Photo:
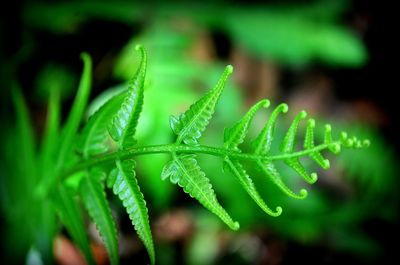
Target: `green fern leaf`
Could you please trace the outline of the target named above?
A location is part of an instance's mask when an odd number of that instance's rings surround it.
[[[215,193],[209,180],[201,170],[197,162],[195,155],[189,155],[181,155],[175,156],[173,160],[168,163],[164,168],[162,172],[162,178],[163,180],[169,177],[171,182],[178,185],[183,188],[184,192],[189,194],[193,198],[197,200],[206,208],[216,215],[232,229],[235,230],[239,229],[239,224],[233,220],[225,210],[219,203],[216,197]]]
[[[259,194],[256,188],[254,183],[241,164],[237,161],[232,161],[228,158],[227,157],[224,161],[226,166],[228,166],[228,167],[233,174],[237,177],[239,181],[242,186],[251,197],[259,206],[263,211],[270,215],[275,217],[279,216],[282,212],[282,208],[280,206],[276,207],[276,208],[275,212],[269,208]]]
[[[313,119],[309,119],[308,121],[305,138],[304,143],[304,148],[306,149],[310,149],[314,148],[314,136],[315,120]],[[328,169],[330,167],[330,163],[328,159],[325,159],[319,151],[316,151],[311,153],[308,155],[324,169]]]
[[[116,114],[113,118],[111,123],[108,129],[111,136],[114,140],[118,142],[120,147],[124,148],[132,146],[137,142],[134,137],[138,121],[142,108],[143,104],[144,84],[146,74],[147,62],[147,57],[145,49],[142,46],[138,45],[135,50],[140,50],[142,58],[140,65],[133,79],[129,82],[127,94],[120,108]]]
[[[285,114],[288,110],[288,108],[287,104],[281,104],[277,106],[274,110],[265,126],[261,132],[253,142],[252,144],[253,148],[255,154],[261,154],[266,155],[269,151],[270,150],[273,139],[273,135],[277,117],[281,112]]]
[[[77,245],[85,256],[86,260],[89,264],[95,264],[90,247],[88,239],[86,234],[86,230],[80,211],[79,207],[73,198],[73,195],[67,190],[68,189],[61,184],[58,187],[57,191],[54,195],[54,204],[62,223],[64,224],[66,228],[73,240]]]
[[[81,181],[79,189],[80,196],[90,216],[94,222],[102,238],[108,253],[111,264],[119,264],[117,232],[116,226],[109,207],[103,187],[99,179],[102,176],[95,176],[95,174],[104,174],[104,172],[92,170],[90,173],[86,171],[85,175]]]
[[[306,189],[301,189],[298,195],[297,193],[296,193],[291,190],[283,181],[281,176],[275,167],[273,163],[264,163],[260,161],[256,162],[258,170],[260,171],[266,176],[282,191],[287,195],[293,198],[298,199],[303,199],[307,197],[308,193]]]
[[[135,164],[133,160],[121,161],[116,159],[116,167],[110,173],[107,185],[112,188],[114,193],[120,198],[135,228],[139,237],[143,242],[149,254],[151,263],[154,264],[155,260],[155,255],[153,241],[149,223],[148,210],[142,193],[141,192],[136,179],[134,169]],[[117,111],[108,127],[108,131],[113,140],[118,141],[118,150],[123,150],[132,147],[136,142],[135,137],[134,139],[136,128],[143,104],[144,84],[147,65],[147,57],[145,49],[139,45],[135,49],[140,50],[142,57],[140,65],[135,75],[129,84],[128,89]]]
[[[155,264],[155,254],[152,236],[149,221],[148,211],[144,197],[140,190],[135,174],[134,168],[135,166],[135,161],[131,160],[122,161],[118,160],[116,162],[116,167],[111,172],[109,176],[107,186],[112,188],[114,194],[118,196],[126,210],[139,237],[144,244],[148,252],[150,258],[151,264]]]
[[[270,103],[268,100],[262,100],[253,106],[245,115],[241,120],[231,127],[224,130],[224,148],[239,151],[241,150],[237,146],[243,143],[245,137],[248,131],[249,126],[254,116],[259,109],[263,107],[267,109]]]
[[[114,115],[122,103],[122,101],[126,95],[124,92],[115,96],[108,101],[102,106],[90,117],[82,132],[77,144],[78,150],[82,153],[84,158],[89,158],[89,157],[110,151],[113,142],[107,129],[107,126],[111,121]]]
[[[281,146],[281,151],[286,154],[292,153],[294,148],[297,129],[301,120],[305,118],[308,114],[304,111],[301,111],[295,118],[292,123],[288,130],[287,134],[286,134]],[[293,158],[288,158],[283,161],[290,167],[295,170],[298,174],[304,178],[304,180],[310,184],[316,183],[318,177],[316,173],[312,173],[309,175],[304,167],[300,162],[298,157],[291,157]]]
[[[177,136],[177,143],[183,142],[190,145],[196,145],[198,144],[197,140],[205,129],[209,122],[215,110],[215,107],[222,92],[228,77],[233,71],[233,67],[229,64],[225,69],[225,70],[221,77],[216,86],[200,99],[193,104],[186,112],[182,114],[178,117],[171,116],[170,121],[170,126],[173,131]]]

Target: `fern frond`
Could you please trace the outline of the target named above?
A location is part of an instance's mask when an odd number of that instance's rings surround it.
[[[118,142],[121,148],[126,148],[133,145],[137,142],[134,138],[135,133],[139,117],[142,109],[144,96],[143,95],[147,64],[147,55],[145,50],[142,45],[138,45],[135,50],[140,50],[142,58],[140,65],[133,79],[129,82],[128,87],[127,95],[124,100],[120,108],[114,117],[108,129],[111,136],[114,140]]]
[[[228,77],[233,71],[233,67],[229,64],[225,69],[225,70],[221,77],[216,86],[205,95],[193,104],[186,112],[182,114],[178,117],[171,116],[170,121],[170,126],[175,134],[178,136],[176,142],[179,143],[183,142],[190,145],[196,145],[198,144],[197,140],[205,129],[209,122],[215,110],[215,107],[222,92]]]
[[[229,149],[240,151],[240,150],[237,146],[243,143],[245,137],[248,131],[249,126],[254,116],[259,109],[263,107],[268,108],[271,103],[267,100],[262,100],[253,106],[245,115],[241,120],[231,127],[224,130],[224,148]]]
[[[116,96],[103,105],[89,120],[82,133],[78,142],[78,146],[83,155],[80,163],[65,172],[61,177],[69,176],[74,172],[82,171],[85,175],[81,180],[79,191],[83,201],[104,240],[112,264],[118,263],[118,247],[115,226],[100,178],[104,174],[92,170],[99,168],[103,170],[102,164],[112,164],[114,167],[108,176],[107,185],[121,201],[137,233],[147,250],[151,264],[155,264],[155,254],[147,206],[135,175],[135,161],[131,159],[137,155],[157,153],[167,153],[172,155],[172,160],[165,165],[161,174],[163,181],[168,177],[173,184],[178,184],[184,191],[227,224],[232,230],[237,230],[239,226],[220,204],[209,180],[199,166],[196,155],[200,153],[214,155],[222,158],[225,167],[229,169],[249,195],[263,211],[272,216],[279,216],[282,212],[280,205],[273,210],[265,202],[258,192],[253,180],[248,174],[242,162],[254,163],[258,170],[288,196],[301,200],[307,196],[307,190],[301,189],[298,193],[293,192],[284,182],[274,163],[281,161],[294,170],[310,184],[314,183],[317,179],[316,173],[309,174],[300,162],[299,157],[309,157],[326,170],[329,166],[329,160],[322,157],[322,151],[328,149],[334,153],[338,153],[341,147],[352,148],[359,148],[369,145],[369,141],[361,141],[355,137],[348,137],[346,133],[342,132],[339,140],[333,140],[330,124],[325,126],[324,142],[316,146],[314,137],[315,121],[309,118],[302,150],[295,150],[296,136],[300,121],[306,118],[306,111],[301,111],[292,122],[281,144],[280,153],[271,154],[276,122],[280,113],[285,113],[289,110],[287,104],[281,104],[274,109],[264,127],[252,143],[252,151],[247,153],[240,149],[240,145],[244,142],[251,123],[257,112],[263,108],[269,108],[270,101],[263,100],[254,105],[236,124],[224,130],[224,147],[215,147],[200,145],[198,141],[211,119],[228,77],[233,72],[233,67],[228,65],[215,87],[192,105],[178,117],[170,117],[170,127],[177,137],[175,143],[150,146],[136,146],[135,133],[144,100],[143,94],[147,63],[147,54],[142,46],[136,46],[141,53],[142,59],[136,74],[130,82],[127,91]],[[59,194],[55,195],[60,216],[71,235],[86,255],[89,262],[93,263],[87,238],[82,235],[84,230],[83,222],[72,196],[64,187],[59,185]],[[58,173],[60,161],[64,161],[78,127],[89,89],[91,64],[89,58],[85,57],[85,68],[77,98],[74,103],[72,112],[62,133],[60,154],[54,172]]]
[[[183,188],[184,192],[188,193],[191,197],[196,199],[206,208],[216,215],[230,227],[231,229],[236,230],[239,228],[239,224],[233,220],[225,210],[219,203],[216,197],[215,193],[209,180],[201,170],[197,162],[195,155],[178,155],[163,168],[162,175],[163,180],[169,177],[171,182],[178,185]]]
[[[259,194],[256,188],[254,183],[250,177],[247,173],[241,163],[237,161],[232,161],[228,158],[227,157],[224,161],[233,174],[237,177],[240,183],[251,197],[259,206],[263,211],[270,215],[275,217],[279,216],[282,212],[282,208],[280,206],[276,207],[276,210],[274,211],[269,208]]]
[[[106,248],[111,264],[117,264],[119,263],[117,234],[116,225],[112,216],[110,208],[102,185],[99,179],[99,176],[95,176],[95,174],[105,174],[100,171],[93,170],[90,172],[86,172],[80,184],[79,191],[80,196],[91,218],[96,225],[98,231],[102,238]]]
[[[56,210],[59,216],[61,221],[65,226],[69,234],[85,256],[87,262],[92,265],[96,264],[93,258],[92,253],[90,247],[89,241],[86,234],[86,230],[80,211],[79,207],[75,201],[72,195],[63,184],[59,184],[57,190],[54,194],[53,200],[55,205]]]
[[[145,245],[150,258],[151,264],[155,264],[155,254],[152,236],[149,221],[148,211],[144,197],[140,190],[134,171],[135,164],[135,160],[126,160],[124,161],[116,160],[116,168],[113,169],[108,177],[107,186],[113,189],[114,194],[118,196],[126,210],[139,237]]]

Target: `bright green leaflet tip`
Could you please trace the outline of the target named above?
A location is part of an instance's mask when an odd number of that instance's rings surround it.
[[[300,193],[300,199],[305,199],[308,195],[308,191],[305,189],[301,189],[299,193]]]
[[[365,141],[364,139],[362,143],[363,147],[369,147],[370,145],[371,144],[369,139],[365,139]]]
[[[280,108],[282,113],[287,113],[289,109],[289,106],[285,103],[283,103],[279,105],[278,108]]]
[[[329,169],[330,167],[330,162],[327,158],[326,160],[325,158],[324,163],[323,169]]]
[[[341,150],[341,145],[338,143],[336,143],[332,145],[332,150],[334,154],[338,154]]]
[[[340,137],[343,141],[347,139],[348,136],[347,132],[341,132]]]
[[[318,177],[317,173],[313,172],[312,174],[311,172],[311,179],[310,184],[311,184],[315,183],[318,179]]]
[[[226,74],[229,75],[233,73],[234,67],[231,65],[227,65],[225,69]]]
[[[141,45],[137,45],[136,47],[135,45],[135,49],[136,51],[140,51],[140,52],[142,56],[142,59],[141,64],[144,66],[140,69],[139,67],[139,71],[141,72],[145,72],[144,73],[146,72],[147,56],[146,49]]]
[[[299,113],[301,119],[303,119],[307,117],[307,112],[303,110]]]
[[[270,215],[274,217],[278,217],[282,214],[283,210],[282,207],[278,206],[276,208],[276,212]]]
[[[313,119],[309,119],[308,121],[308,125],[314,128],[315,126],[315,120]]]
[[[91,59],[90,55],[86,52],[82,52],[80,55],[80,57],[86,64],[90,59],[91,61]]]
[[[143,45],[139,44],[135,46],[135,50],[138,51],[144,49]]]
[[[346,139],[348,140],[344,143],[350,147],[352,147],[354,145],[355,141],[352,139]]]
[[[260,102],[263,102],[263,106],[264,108],[268,108],[270,105],[270,101],[267,99],[265,99]]]
[[[236,231],[240,229],[240,225],[239,222],[235,221],[231,227],[232,230]]]

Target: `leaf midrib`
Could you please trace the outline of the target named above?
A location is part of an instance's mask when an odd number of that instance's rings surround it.
[[[198,153],[207,154],[219,157],[223,157],[227,156],[235,159],[249,161],[254,161],[258,160],[265,161],[277,161],[292,158],[300,157],[308,155],[313,152],[321,151],[337,144],[341,145],[341,141],[334,141],[328,144],[320,144],[311,149],[297,151],[289,153],[274,155],[269,155],[249,153],[241,153],[236,150],[228,149],[221,147],[219,148],[202,145],[196,146],[190,146],[183,144],[170,144],[146,146],[133,147],[101,155],[82,161],[81,161],[65,171],[60,173],[60,177],[63,179],[70,176],[74,173],[84,170],[89,167],[115,162],[117,160],[123,160],[130,159],[135,156],[150,154],[156,154],[167,153],[171,154],[176,152],[187,153]]]

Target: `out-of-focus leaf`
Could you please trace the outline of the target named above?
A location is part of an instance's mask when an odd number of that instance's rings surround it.
[[[83,22],[95,18],[99,18],[123,22],[129,24],[131,24],[141,17],[143,9],[139,9],[137,3],[133,3],[128,1],[109,2],[89,1],[71,1],[69,2],[61,2],[49,4],[41,3],[37,3],[25,5],[23,11],[23,16],[24,22],[28,24],[32,27],[48,30],[57,33],[63,32],[68,33],[76,31],[78,26]]]
[[[77,78],[71,70],[62,65],[54,63],[50,63],[45,65],[36,78],[35,83],[36,95],[42,100],[47,100],[52,91],[57,91],[61,99],[63,99],[69,96],[74,92],[74,88],[75,82]]]
[[[303,65],[315,61],[320,61],[332,65],[337,65],[357,67],[363,65],[366,61],[367,57],[367,53],[365,48],[361,41],[345,27],[331,23],[327,23],[315,20],[305,15],[292,14],[291,12],[280,12],[277,10],[269,10],[265,7],[258,10],[244,10],[238,9],[230,13],[226,21],[225,26],[227,31],[236,43],[252,54],[265,59],[271,60],[290,65]]]
[[[73,195],[64,185],[60,184],[57,191],[54,195],[54,204],[62,222],[65,226],[70,235],[74,241],[83,253],[86,259],[89,264],[95,264],[90,247],[88,237],[87,239],[86,230],[83,219],[81,215],[79,207],[76,201],[74,200]]]

